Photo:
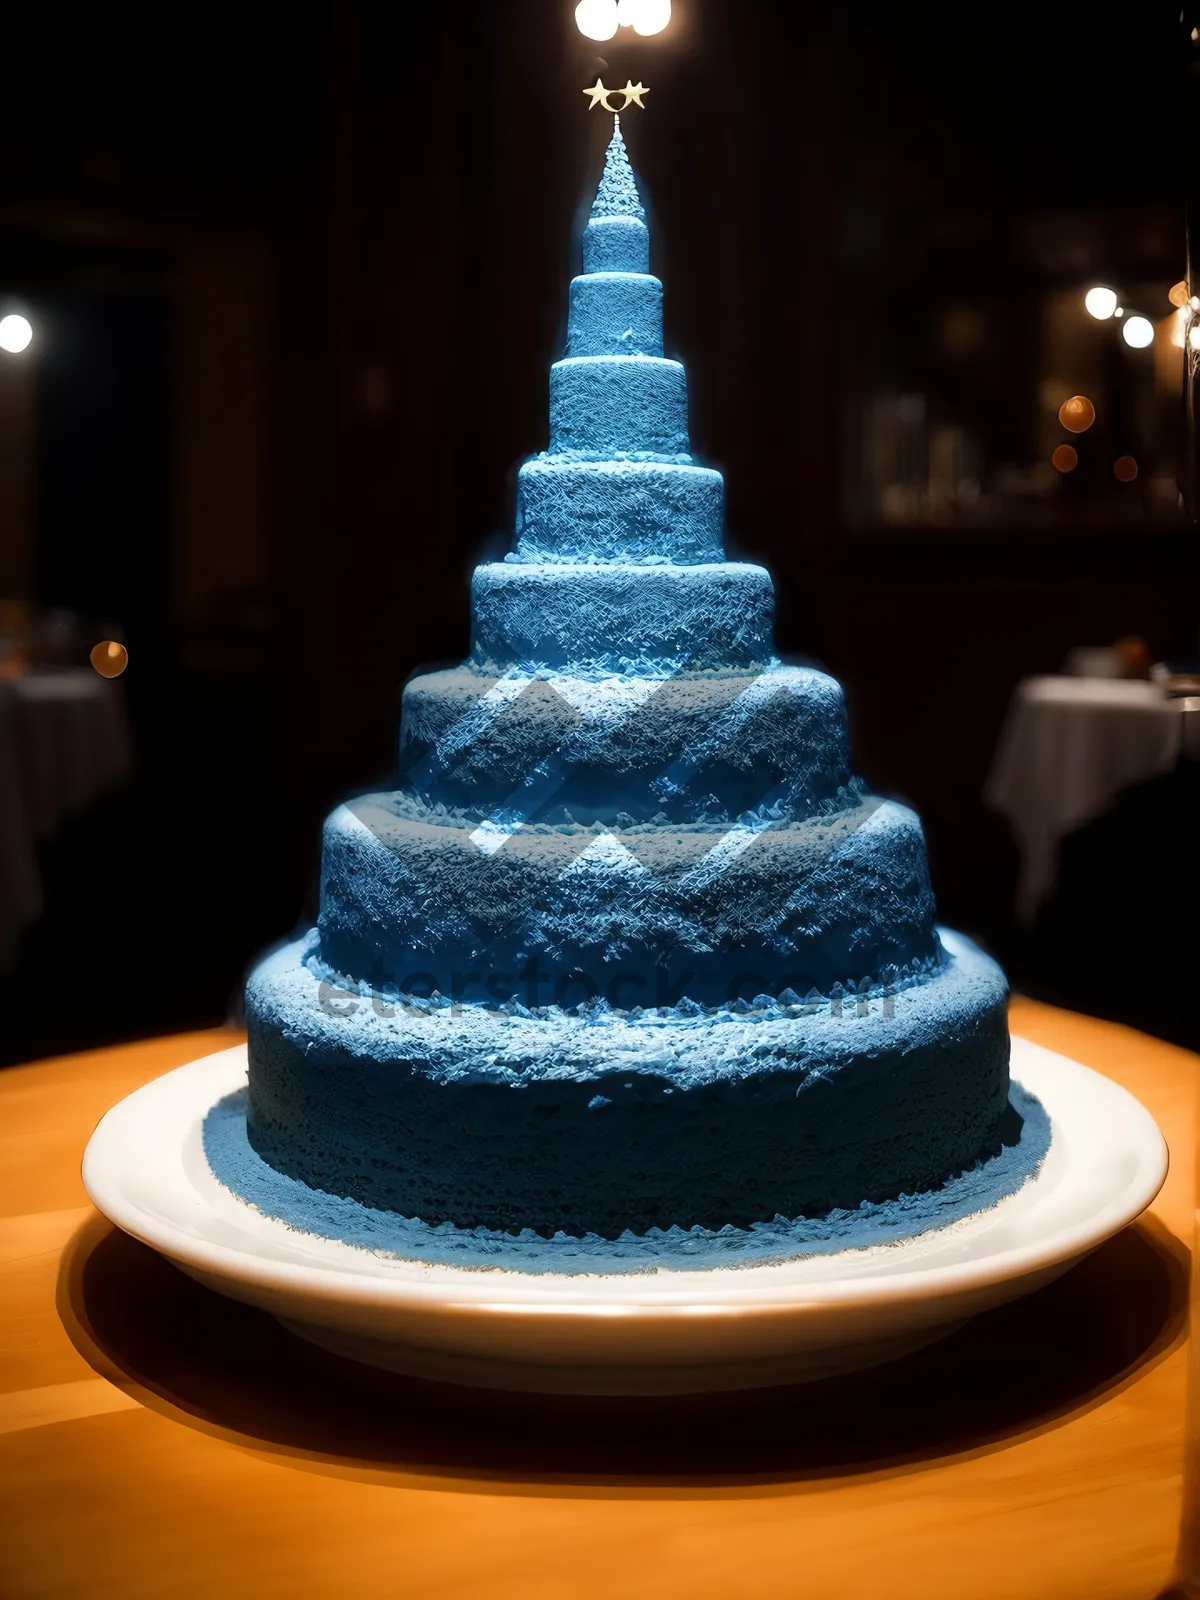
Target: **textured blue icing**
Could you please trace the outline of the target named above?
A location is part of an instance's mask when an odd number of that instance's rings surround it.
[[[550,447],[552,452],[582,451],[601,458],[628,455],[686,457],[689,449],[686,377],[681,363],[655,357],[631,355],[565,358],[553,365],[550,377]]]
[[[325,826],[319,926],[322,958],[330,969],[407,992],[421,972],[423,986],[470,1000],[605,999],[614,1006],[672,1004],[683,995],[707,1005],[791,989],[800,994],[889,980],[938,960],[921,824],[908,809],[869,798],[849,809],[793,823],[785,817],[755,832],[756,823],[624,827],[482,824],[454,822],[389,795],[365,796],[336,811]]]
[[[214,1105],[203,1125],[204,1148],[214,1174],[237,1196],[296,1230],[341,1241],[385,1256],[464,1268],[577,1275],[743,1267],[894,1243],[947,1226],[991,1208],[1018,1191],[1038,1170],[1051,1144],[1051,1125],[1041,1103],[1014,1081],[1011,1088],[1012,1125],[1004,1128],[1000,1151],[933,1188],[889,1200],[833,1210],[824,1217],[756,1222],[749,1227],[651,1229],[640,1235],[626,1233],[611,1241],[593,1233],[580,1237],[557,1232],[548,1238],[526,1229],[519,1234],[425,1223],[320,1190],[276,1170],[261,1158],[246,1136],[246,1094],[242,1090]]]
[[[587,462],[543,456],[523,464],[518,477],[516,517],[516,560],[528,562],[561,561],[701,564],[721,560],[723,554],[724,486],[720,472],[698,466],[643,462]]]
[[[656,277],[626,273],[584,275],[573,280],[570,289],[568,332],[568,355],[572,357],[604,355],[636,355],[660,357],[663,353],[662,330],[662,284]]]
[[[650,249],[649,232],[643,221],[630,216],[592,217],[587,225],[583,237],[583,264],[585,273],[618,272],[645,273],[649,271]]]
[[[644,223],[645,213],[640,199],[635,176],[629,162],[618,116],[614,121],[614,130],[606,153],[604,169],[591,210],[590,219],[611,218],[632,218]]]
[[[616,677],[581,679],[558,673],[486,675],[468,666],[416,677],[404,689],[399,776],[406,791],[427,807],[440,807],[475,823],[529,791],[530,774],[537,773],[543,789],[527,814],[528,822],[625,824],[664,821],[731,821],[768,804],[796,819],[851,803],[858,793],[851,771],[844,699],[837,681],[811,668],[777,664],[761,673],[680,674],[655,680]]]
[[[660,285],[649,274],[649,232],[618,128],[583,242],[584,276],[571,287],[570,356],[551,369],[551,451],[525,464],[519,479],[516,556],[476,572],[472,661],[408,685],[401,738],[401,789],[338,809],[325,828],[319,929],[259,964],[249,984],[250,1078],[246,1116],[220,1109],[205,1132],[211,1159],[233,1187],[292,1223],[424,1258],[564,1271],[728,1262],[882,1241],[946,1221],[1013,1189],[1045,1151],[1045,1115],[1020,1095],[1021,1138],[1009,1107],[1005,985],[998,968],[959,936],[936,933],[923,837],[913,813],[870,797],[850,773],[843,696],[832,679],[772,659],[770,578],[762,569],[722,562],[722,480],[689,462],[684,368],[661,358]]]
[[[766,569],[748,564],[725,562],[695,566],[606,564],[528,564],[500,562],[478,566],[472,579],[472,650],[475,661],[506,666],[521,663],[598,672],[617,672],[654,657],[671,659],[677,671],[765,665],[773,659],[773,587]]]
[[[657,1227],[744,1227],[776,1217],[821,1216],[929,1188],[999,1149],[1009,1089],[1005,983],[998,967],[965,941],[951,940],[954,952],[932,978],[893,995],[889,1016],[881,1000],[832,1013],[654,1017],[525,1015],[472,1006],[422,1009],[322,991],[308,944],[287,946],[259,966],[248,988],[247,1012],[254,1072],[248,1105],[249,1142],[269,1164],[315,1188],[434,1224],[612,1237]]]

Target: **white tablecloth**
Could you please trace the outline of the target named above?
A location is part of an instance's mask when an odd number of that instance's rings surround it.
[[[1190,703],[1168,699],[1157,685],[1148,682],[1044,676],[1027,679],[1016,688],[985,790],[985,801],[1010,822],[1020,854],[1016,909],[1019,920],[1028,925],[1055,888],[1061,838],[1109,810],[1122,790],[1171,771],[1181,757],[1185,717],[1197,716]]]
[[[66,817],[127,778],[131,765],[131,739],[119,686],[87,669],[33,672],[12,680],[0,680],[0,972],[16,966],[22,930],[42,913],[42,891],[36,853],[37,842],[51,835]]]

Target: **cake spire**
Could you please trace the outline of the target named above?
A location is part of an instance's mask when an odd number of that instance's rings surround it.
[[[649,235],[635,177],[629,161],[618,116],[614,116],[613,133],[607,149],[604,168],[583,238],[583,269],[585,274],[604,272],[649,273]]]
[[[615,115],[613,134],[607,149],[604,169],[590,215],[594,218],[605,217],[632,217],[644,223],[645,214],[639,198],[636,181],[628,157],[621,129],[619,115]]]

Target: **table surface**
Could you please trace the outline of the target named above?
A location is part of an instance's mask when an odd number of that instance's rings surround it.
[[[1016,1000],[1013,1030],[1107,1073],[1130,1089],[1156,1116],[1172,1147],[1172,1173],[1153,1211],[1058,1282],[892,1367],[785,1390],[651,1401],[518,1397],[421,1383],[347,1364],[288,1335],[268,1317],[207,1292],[104,1222],[87,1204],[78,1173],[82,1148],[101,1113],[150,1077],[239,1040],[231,1031],[179,1035],[0,1072],[0,1591],[6,1597],[178,1597],[476,1596],[490,1600],[672,1600],[890,1596],[890,1600],[1151,1600],[1171,1583],[1181,1505],[1196,1056],[1118,1026]]]

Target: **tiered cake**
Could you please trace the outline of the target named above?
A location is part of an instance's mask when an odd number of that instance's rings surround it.
[[[825,674],[774,657],[771,579],[764,568],[723,559],[723,479],[690,459],[684,367],[662,355],[662,284],[649,273],[649,234],[618,125],[583,240],[583,273],[571,283],[568,354],[550,369],[550,448],[519,472],[515,553],[474,573],[472,658],[461,667],[414,678],[404,693],[399,788],[341,806],[326,823],[319,927],[260,964],[249,983],[250,1083],[246,1127],[256,1160],[317,1194],[446,1228],[616,1240],[666,1230],[727,1230],[876,1206],[932,1190],[1014,1143],[1003,974],[966,939],[936,930],[922,831],[912,811],[870,795],[851,773],[842,690]]]

